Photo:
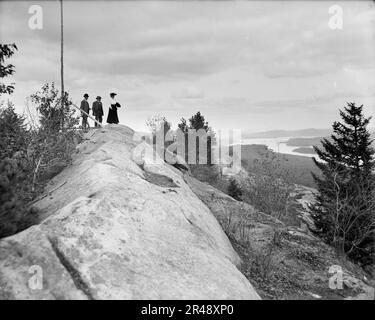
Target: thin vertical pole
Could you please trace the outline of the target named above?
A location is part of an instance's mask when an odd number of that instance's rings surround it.
[[[64,128],[64,98],[65,94],[64,87],[64,60],[63,62],[64,57],[63,46],[64,42],[63,35],[63,0],[60,0],[60,6],[61,34],[61,72],[60,70],[61,76],[61,111],[62,121],[61,126],[62,124],[62,131]]]

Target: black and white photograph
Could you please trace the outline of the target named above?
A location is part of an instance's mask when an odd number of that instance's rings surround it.
[[[198,318],[245,319],[250,300],[375,300],[375,1],[286,1],[110,0],[0,0],[0,300],[123,300],[124,306],[133,312],[133,319]]]

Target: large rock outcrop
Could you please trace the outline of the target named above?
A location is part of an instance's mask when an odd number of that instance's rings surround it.
[[[122,125],[93,130],[87,140],[80,144],[72,164],[52,180],[48,190],[52,193],[34,204],[43,214],[43,222],[20,233],[0,241],[0,299],[260,299],[253,287],[237,268],[240,260],[217,221],[208,208],[191,190],[185,182],[181,172],[169,165],[154,163],[134,139],[132,130]],[[36,282],[39,275],[42,280],[42,286]],[[151,148],[143,142],[143,148]]]

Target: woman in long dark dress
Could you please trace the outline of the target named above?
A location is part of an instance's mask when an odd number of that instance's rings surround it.
[[[118,124],[119,122],[117,111],[117,108],[120,108],[121,106],[115,99],[116,93],[111,93],[110,96],[110,105],[107,119],[107,123],[112,124]]]

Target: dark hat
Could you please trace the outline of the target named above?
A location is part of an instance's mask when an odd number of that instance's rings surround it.
[[[117,94],[112,92],[111,94],[110,92],[110,96],[116,96]]]
[[[84,97],[88,97],[90,96],[86,93],[85,92]]]
[[[102,98],[99,96],[96,97],[97,100]]]

